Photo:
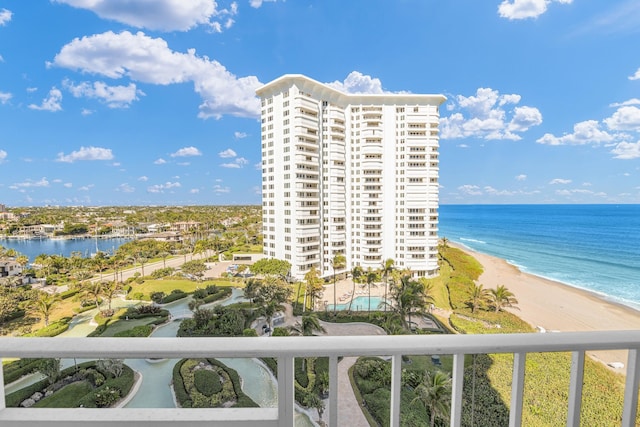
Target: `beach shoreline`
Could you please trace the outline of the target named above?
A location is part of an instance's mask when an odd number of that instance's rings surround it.
[[[500,258],[473,250],[463,245],[449,242],[450,246],[457,248],[474,257],[484,268],[477,282],[484,285],[485,290],[494,288],[498,285],[505,285],[518,299],[517,309],[509,309],[512,313],[542,332],[596,331],[619,330],[640,330],[640,311],[626,305],[609,300],[598,294],[539,276],[523,272],[517,267]],[[627,364],[627,350],[618,351],[601,351],[589,352],[592,357],[608,365]],[[615,370],[623,373],[624,368]]]

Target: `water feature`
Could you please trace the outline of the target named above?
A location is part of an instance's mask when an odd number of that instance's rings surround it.
[[[142,376],[137,393],[125,404],[125,408],[171,408],[176,406],[170,385],[172,380],[173,368],[178,359],[160,359],[156,360],[138,359],[126,359],[125,363]],[[256,359],[231,359],[225,358],[220,360],[228,366],[238,372],[241,378],[243,391],[262,407],[277,407],[277,382],[268,369]],[[168,337],[176,337],[182,318],[190,311],[188,307],[191,296],[165,305],[163,308],[167,309],[176,320],[167,323],[156,328],[150,336],[154,339],[160,339]],[[97,309],[93,309],[75,316],[68,331],[59,336],[76,337],[85,336],[97,327],[92,318],[97,314]],[[233,287],[231,296],[224,300],[205,305],[210,306],[219,304],[226,305],[244,301],[242,290]],[[40,374],[34,374],[25,377],[18,382],[12,384],[9,393],[34,383],[42,378]],[[305,413],[296,412],[295,425],[302,427],[310,427],[315,425]],[[113,307],[129,307],[140,303],[140,301],[119,299],[114,299]],[[75,363],[83,363],[86,359],[63,359],[61,363],[63,368],[71,366]]]

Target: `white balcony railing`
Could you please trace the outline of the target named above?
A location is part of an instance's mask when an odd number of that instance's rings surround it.
[[[629,350],[622,422],[623,427],[635,426],[638,397],[640,351],[640,331],[605,331],[537,334],[465,335],[288,337],[229,338],[0,338],[0,357],[39,358],[43,357],[78,358],[201,358],[219,357],[236,358],[276,357],[278,361],[278,408],[262,408],[185,409],[177,408],[127,409],[94,409],[84,408],[62,409],[28,408],[6,408],[4,388],[0,388],[0,427],[27,426],[206,426],[294,426],[294,357],[329,357],[330,390],[329,399],[329,426],[338,426],[338,358],[342,356],[390,356],[392,363],[390,426],[399,427],[402,355],[453,355],[451,415],[450,424],[456,427],[461,425],[464,354],[514,353],[509,426],[517,426],[521,424],[524,385],[525,361],[527,353],[569,351],[573,353],[568,406],[567,426],[579,426],[585,352],[591,350]],[[2,382],[2,372],[0,367],[0,385]]]

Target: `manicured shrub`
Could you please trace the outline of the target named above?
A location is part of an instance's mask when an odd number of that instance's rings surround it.
[[[140,325],[128,330],[117,332],[113,337],[148,337],[151,333],[153,331],[153,327],[150,325]]]
[[[197,390],[206,396],[210,397],[217,393],[220,393],[223,389],[219,374],[213,370],[205,369],[199,369],[194,372],[194,383]]]

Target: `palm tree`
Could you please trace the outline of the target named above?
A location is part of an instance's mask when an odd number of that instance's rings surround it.
[[[302,316],[301,321],[293,325],[289,328],[292,334],[294,335],[311,336],[315,335],[315,332],[326,332],[320,323],[319,319],[314,315],[309,315],[305,316]]]
[[[400,317],[402,324],[405,329],[410,331],[411,319],[411,315],[424,313],[426,305],[435,302],[431,294],[432,284],[426,285],[412,279],[410,274],[406,273],[391,285],[390,293],[393,304],[386,302],[395,313]]]
[[[515,306],[518,302],[514,294],[510,291],[503,285],[499,285],[494,289],[490,289],[490,296],[496,312],[502,311],[506,306],[517,309],[519,308]]]
[[[352,275],[352,283],[353,281],[352,294],[349,302],[348,311],[349,312],[351,312],[352,303],[354,298],[355,292],[355,287],[356,283],[360,283],[361,280],[364,273],[363,268],[359,265],[355,265],[351,271]]]
[[[83,290],[83,294],[93,299],[97,308],[99,307],[100,299],[104,292],[103,283],[99,281],[95,281],[93,282],[88,282]]]
[[[49,326],[49,319],[54,307],[58,303],[59,299],[57,296],[53,296],[43,292],[40,292],[36,299],[30,301],[27,308],[29,312],[38,315],[42,317],[44,321],[45,327]]]
[[[110,282],[104,282],[101,284],[102,288],[102,293],[108,301],[108,313],[112,313],[112,305],[111,307],[112,300],[117,292],[122,289],[120,283],[114,280]]]
[[[162,258],[163,262],[163,268],[166,268],[166,260],[171,254],[171,253],[167,251],[163,251],[159,253],[159,256]]]
[[[322,286],[322,280],[319,276],[319,273],[316,267],[313,267],[305,274],[304,279],[306,283],[305,289],[304,298],[303,312],[306,311],[307,303],[307,294],[310,294],[311,297],[312,307],[314,307],[314,303],[315,295],[318,293]]]
[[[370,316],[371,308],[371,287],[375,282],[378,278],[378,276],[377,272],[373,270],[369,267],[366,273],[365,277],[365,281],[366,285],[368,288],[368,310]]]
[[[336,253],[332,259],[331,263],[333,270],[333,278],[334,284],[333,291],[334,307],[333,305],[334,317],[337,309],[337,296],[336,275],[336,271],[344,268],[346,264],[346,259],[344,255],[340,253]]]
[[[387,298],[387,294],[388,284],[389,275],[393,272],[394,268],[394,260],[392,259],[387,259],[383,263],[381,271],[384,279],[384,287],[385,285],[384,294],[384,300],[388,299]],[[385,304],[384,308],[385,312],[387,307]]]
[[[451,386],[451,379],[448,374],[438,370],[434,373],[426,372],[422,382],[415,388],[414,392],[416,396],[411,402],[411,404],[420,404],[429,412],[430,418],[430,426],[434,427],[436,418],[442,418],[446,419],[450,410]]]
[[[470,295],[467,305],[471,308],[471,312],[473,313],[482,306],[489,301],[491,297],[490,290],[484,289],[482,284],[473,284]]]

